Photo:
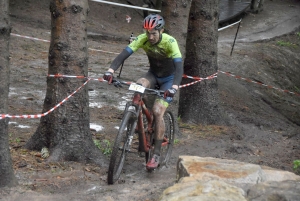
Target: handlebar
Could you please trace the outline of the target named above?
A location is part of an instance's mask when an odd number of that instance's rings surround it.
[[[132,82],[127,82],[123,81],[113,78],[112,83],[113,83],[115,87],[120,88],[124,87],[121,85],[131,86],[129,85],[134,83]],[[164,91],[155,89],[147,88],[145,86],[145,91],[147,91],[147,95],[148,94],[156,95],[162,97],[164,96]],[[135,83],[136,84],[140,85],[141,84]]]

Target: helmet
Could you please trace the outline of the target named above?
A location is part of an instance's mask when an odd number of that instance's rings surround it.
[[[161,16],[157,14],[151,14],[147,16],[144,20],[144,26],[143,24],[144,29],[151,30],[149,29],[154,29],[159,30],[163,28],[165,24],[165,22],[162,16]]]

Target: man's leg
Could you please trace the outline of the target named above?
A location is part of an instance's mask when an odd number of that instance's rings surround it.
[[[155,138],[154,152],[153,156],[146,166],[147,169],[150,170],[157,168],[159,161],[160,156],[161,144],[162,144],[165,130],[165,126],[163,118],[164,113],[166,110],[168,106],[168,104],[165,100],[161,99],[157,99],[154,104],[153,108],[153,112],[155,123]]]
[[[141,78],[137,80],[138,85],[139,84],[143,84],[141,85],[147,88],[150,88],[150,81],[148,79],[144,78]]]
[[[137,81],[138,84],[143,84],[141,85],[147,88],[154,88],[154,87],[156,83],[156,79],[154,75],[150,72],[148,72],[144,75],[142,76],[144,77],[139,78]]]
[[[147,88],[153,88],[151,87],[155,85],[155,78],[152,73],[147,72],[143,77],[138,79],[137,82],[137,83],[142,85],[143,86]],[[143,147],[142,148],[140,143],[139,144],[139,155],[142,156],[143,156],[143,152],[145,151]],[[139,136],[139,142],[141,142],[143,139],[142,140],[140,134]]]

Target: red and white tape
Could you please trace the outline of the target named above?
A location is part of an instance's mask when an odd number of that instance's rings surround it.
[[[33,37],[22,35],[11,33],[12,36],[14,36],[28,39],[40,41],[44,42],[48,42],[49,44],[50,40],[46,40]],[[88,48],[89,50],[94,51],[102,52],[111,54],[115,54],[118,55],[119,53],[107,51],[97,49],[89,48]]]
[[[57,74],[53,75],[49,74],[48,77],[61,78],[61,77],[66,78],[77,78],[81,79],[86,78],[87,80],[85,83],[68,96],[55,106],[48,111],[42,114],[30,115],[18,115],[0,114],[0,119],[7,118],[39,118],[47,115],[52,112],[60,106],[65,102],[77,92],[85,85],[91,80],[94,80],[102,82],[105,81],[103,78],[94,78],[82,76],[77,76],[67,75]],[[205,78],[197,77],[193,76],[183,75],[183,78],[188,78],[196,80],[196,81],[187,84],[181,85],[180,84],[179,88],[187,87],[202,81],[216,78],[218,73],[219,72],[238,79],[245,80],[245,81],[253,83],[258,84],[261,86],[263,86],[274,89],[284,92],[299,96],[300,96],[300,94],[298,93],[287,90],[285,90],[258,82],[254,81],[250,79],[235,75],[228,72],[220,71],[217,72]]]
[[[244,78],[240,76],[234,75],[228,72],[218,71],[218,72],[234,77],[238,79],[245,80],[245,81],[261,85],[266,87],[275,89],[283,92],[288,93],[295,95],[300,96],[300,94],[296,92],[288,91],[290,90],[285,90],[275,87],[258,82],[251,80],[247,78]],[[181,85],[180,88],[181,88],[195,84],[203,80],[204,79],[212,79],[216,77],[217,77],[217,73],[216,73],[211,76],[206,77],[208,78],[204,78],[189,76],[185,75],[182,77],[186,78],[190,78],[196,80],[198,80],[197,81],[189,83],[190,84]],[[11,33],[12,36],[15,36],[33,40],[41,41],[46,42],[51,42],[48,40],[46,40],[33,37],[27,36]],[[97,51],[112,54],[120,54],[118,53],[107,51],[90,48],[88,49],[92,51]],[[71,77],[69,76],[64,76],[67,77]]]
[[[28,39],[40,41],[45,42],[51,42],[48,40],[46,40],[33,37],[21,35],[17,34],[11,33],[12,36],[20,37]]]
[[[258,85],[273,89],[283,92],[288,93],[295,95],[300,96],[300,93],[294,92],[287,90],[282,89],[269,85],[265,84],[260,82],[254,81],[248,78],[244,78],[240,76],[229,73],[230,72],[219,71],[219,72],[235,78],[243,80],[251,83],[258,84]]]
[[[205,78],[197,77],[193,76],[189,76],[184,74],[183,75],[182,77],[184,78],[188,78],[196,80],[196,81],[182,85],[179,86],[179,88],[183,88],[189,86],[190,86],[197,83],[202,81],[205,80],[213,79],[217,77],[218,72],[215,73]]]
[[[4,114],[0,114],[0,119],[7,118],[25,118],[23,119],[32,118],[40,118],[47,115],[52,112],[60,106],[70,98],[76,93],[91,80],[89,78],[84,84],[77,89],[67,97],[48,111],[42,114],[28,115],[14,115]]]
[[[178,86],[180,87],[178,88],[182,88],[185,87],[190,86],[204,80],[212,79],[217,77],[217,73],[214,73],[214,74],[205,78],[195,77],[191,76],[183,75],[184,78],[190,78],[196,80],[196,81],[186,84]],[[67,75],[57,74],[53,75],[49,74],[48,77],[61,78],[61,77],[66,78],[85,78],[93,80],[97,80],[101,82],[104,81],[103,78],[94,78],[82,76],[75,76]],[[131,82],[126,82],[129,83]]]
[[[67,75],[59,74],[51,75],[53,74],[48,74],[48,77],[59,78],[73,78],[84,79],[95,80],[101,82],[106,81],[102,78],[96,78],[81,76],[77,76]]]

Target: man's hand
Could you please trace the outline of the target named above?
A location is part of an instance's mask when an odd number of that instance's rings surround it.
[[[169,89],[164,92],[164,98],[170,97],[174,97],[177,91],[176,89],[172,87],[172,88]]]
[[[104,73],[103,78],[104,80],[108,81],[108,84],[111,84],[112,82],[113,77],[113,73],[108,71]]]

